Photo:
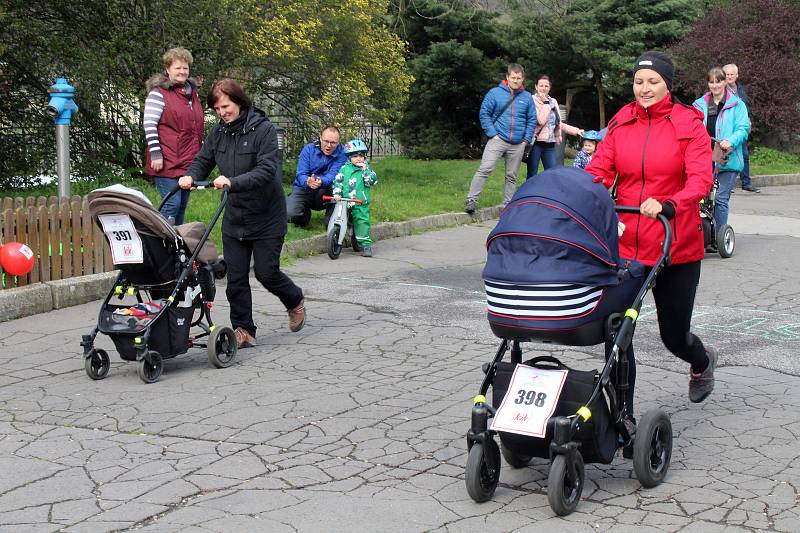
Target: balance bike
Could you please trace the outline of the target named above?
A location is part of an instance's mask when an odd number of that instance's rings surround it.
[[[364,200],[353,199],[340,197],[328,196],[322,196],[323,201],[335,203],[335,206],[329,221],[327,231],[327,253],[332,260],[337,259],[341,253],[345,236],[347,235],[349,227],[352,229],[350,207],[354,204],[362,204]],[[350,230],[350,238],[353,250],[357,252],[361,250],[356,239],[354,229]]]

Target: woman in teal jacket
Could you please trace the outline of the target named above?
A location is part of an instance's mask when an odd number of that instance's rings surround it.
[[[694,106],[703,112],[707,130],[710,136],[718,142],[720,146],[728,155],[726,162],[714,163],[715,174],[719,182],[714,217],[716,227],[720,228],[727,223],[730,196],[738,173],[744,169],[743,146],[749,136],[750,122],[746,105],[740,98],[727,88],[724,71],[718,67],[713,67],[708,74],[708,82],[709,92],[694,102]]]

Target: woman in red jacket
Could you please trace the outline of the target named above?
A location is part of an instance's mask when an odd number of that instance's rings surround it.
[[[703,401],[714,389],[714,370],[717,363],[717,350],[705,346],[690,330],[695,295],[700,276],[700,262],[704,255],[703,231],[699,213],[699,201],[707,195],[712,184],[710,139],[703,123],[703,114],[689,106],[674,102],[670,92],[674,75],[674,64],[664,53],[647,52],[637,58],[633,71],[633,92],[636,100],[622,108],[609,122],[607,135],[586,169],[607,187],[617,184],[617,203],[621,205],[639,205],[641,215],[622,214],[621,219],[626,228],[620,240],[620,256],[637,260],[651,268],[660,256],[663,229],[656,219],[659,212],[671,220],[674,236],[671,252],[672,263],[660,272],[653,291],[662,341],[673,354],[690,364],[689,399],[696,403]],[[631,368],[629,397],[631,407],[635,374],[633,349],[628,354]]]

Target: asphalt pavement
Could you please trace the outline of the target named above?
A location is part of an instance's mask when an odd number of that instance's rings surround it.
[[[336,262],[323,255],[297,261],[285,271],[304,289],[309,317],[301,333],[289,333],[286,314],[275,297],[253,282],[259,345],[242,351],[232,368],[213,369],[201,349],[166,361],[161,380],[148,386],[139,380],[135,364],[120,361],[109,338],[98,336],[98,345],[110,351],[113,365],[107,379],[92,382],[84,373],[79,341],[94,326],[100,301],[2,323],[0,329],[0,532],[92,531],[289,532],[636,531],[800,531],[800,277],[800,186],[764,187],[761,194],[735,192],[730,221],[737,234],[735,257],[706,256],[692,327],[698,335],[721,351],[716,390],[703,405],[687,402],[687,367],[667,353],[659,341],[652,302],[647,300],[635,336],[638,360],[637,413],[659,406],[670,414],[674,432],[673,464],[663,485],[644,490],[633,475],[630,462],[619,457],[610,465],[587,465],[583,498],[573,515],[557,518],[546,501],[548,462],[539,459],[521,470],[503,464],[499,485],[490,503],[476,504],[467,495],[464,479],[471,400],[482,380],[480,364],[491,359],[498,344],[485,319],[485,302],[480,274],[485,258],[483,242],[494,221],[466,225],[375,243],[375,258],[363,258],[346,249]],[[595,347],[576,348],[525,344],[526,354],[553,353],[579,369],[599,368],[603,354]],[[219,324],[227,323],[227,305],[221,285],[214,311]]]

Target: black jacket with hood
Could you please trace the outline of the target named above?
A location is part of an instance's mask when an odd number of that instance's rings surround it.
[[[230,193],[223,220],[222,232],[226,236],[241,240],[251,240],[269,237],[284,237],[287,231],[286,201],[277,170],[280,163],[276,129],[261,110],[254,108],[242,108],[240,117],[229,124],[219,122],[206,138],[187,173],[196,181],[204,181],[216,165],[231,182]]]

